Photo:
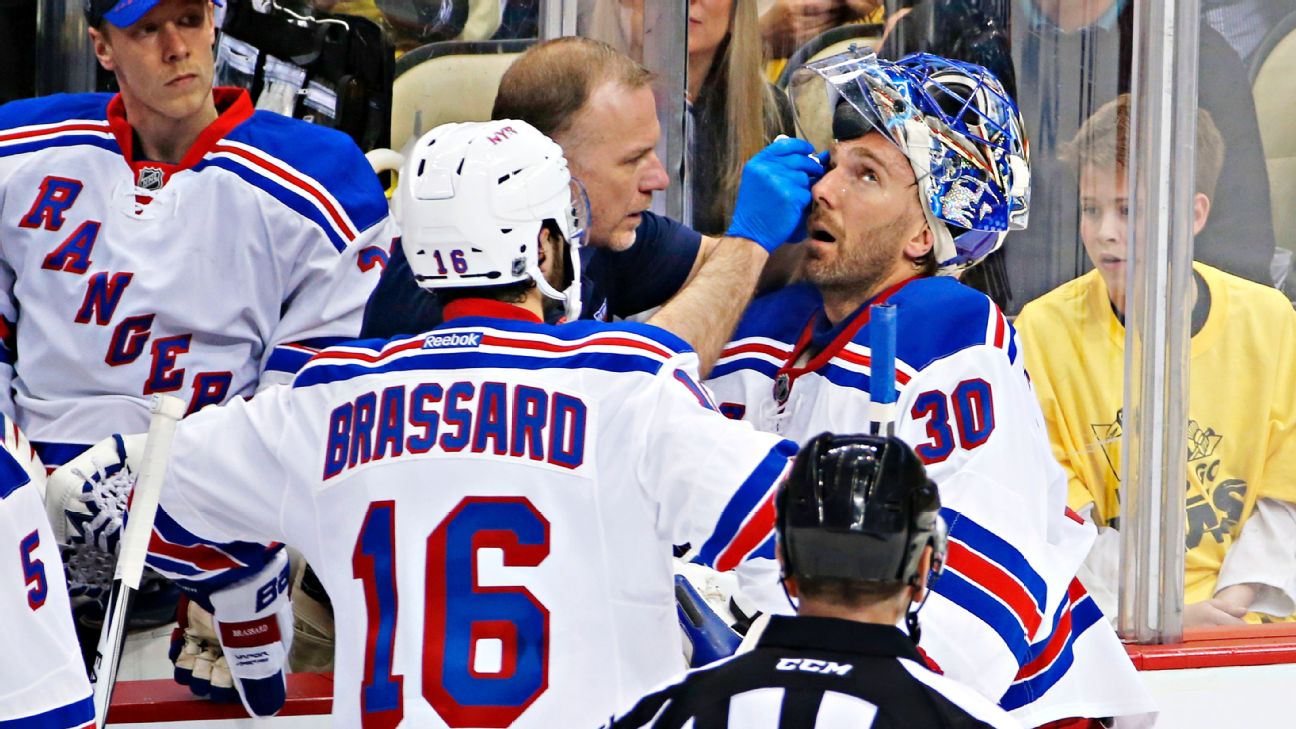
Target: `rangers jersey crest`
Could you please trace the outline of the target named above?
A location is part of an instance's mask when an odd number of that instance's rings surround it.
[[[385,254],[396,234],[381,187],[357,148],[343,134],[264,112],[254,112],[244,91],[216,89],[219,118],[203,131],[184,159],[175,165],[139,159],[120,98],[104,94],[62,95],[11,103],[0,109],[0,317],[0,390],[15,393],[0,400],[0,411],[12,414],[37,446],[47,466],[55,466],[108,434],[145,430],[148,396],[165,391],[187,400],[190,411],[254,394],[260,386],[285,382],[317,349],[358,335],[363,306],[380,273],[373,252]]]

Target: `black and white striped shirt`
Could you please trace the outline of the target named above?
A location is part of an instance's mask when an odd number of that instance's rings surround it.
[[[773,617],[754,650],[687,673],[681,680],[640,700],[631,710],[613,722],[612,729],[651,727],[655,729],[851,729],[929,728],[1000,728],[1021,726],[1004,711],[969,688],[928,670],[909,637],[896,627],[817,617]]]

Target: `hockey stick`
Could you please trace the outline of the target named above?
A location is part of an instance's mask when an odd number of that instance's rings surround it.
[[[185,402],[173,396],[155,395],[151,404],[151,416],[139,474],[131,498],[129,515],[121,541],[105,617],[90,674],[97,729],[102,729],[105,725],[120,659],[129,605],[134,591],[138,590],[153,529],[162,481],[176,425],[185,413]]]
[[[869,381],[870,401],[870,434],[894,435],[897,395],[895,384],[895,361],[897,334],[896,308],[892,305],[877,304],[870,307],[869,317],[870,375]]]

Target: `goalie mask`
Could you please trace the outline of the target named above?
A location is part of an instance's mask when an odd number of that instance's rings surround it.
[[[581,184],[571,178],[561,147],[526,122],[509,120],[441,125],[415,142],[403,165],[393,207],[403,232],[402,245],[416,280],[424,290],[502,286],[532,280],[546,297],[563,301],[568,321],[580,317],[580,262],[576,249],[582,244],[589,215],[589,202]],[[566,280],[555,287],[540,270],[540,231],[547,224],[561,234],[556,253],[564,259]]]
[[[1008,231],[1027,227],[1030,177],[1028,147],[1020,114],[993,73],[980,66],[924,53],[913,54],[895,62],[878,59],[870,49],[852,50],[804,66],[794,84],[821,77],[827,84],[828,109],[832,111],[832,136],[839,141],[853,139],[876,130],[903,151],[915,174],[921,207],[935,239],[934,252],[940,274],[951,275],[974,265],[1001,246]]]

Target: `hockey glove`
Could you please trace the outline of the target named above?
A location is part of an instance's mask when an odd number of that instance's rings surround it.
[[[125,522],[126,506],[137,475],[136,465],[142,457],[146,435],[140,434],[126,436],[114,435],[93,446],[56,470],[48,478],[46,488],[46,509],[60,544],[87,545],[101,552],[115,555]]]
[[[731,655],[735,652],[743,638],[726,621],[715,612],[684,575],[677,574],[674,579],[678,618],[686,640],[685,649],[690,666],[694,668],[704,666]]]
[[[799,242],[806,237],[805,224],[808,209],[812,200],[811,187],[824,173],[824,155],[815,155],[814,146],[804,140],[784,137],[776,140],[749,160],[744,167],[732,221],[726,235],[752,240],[769,252],[788,241]]]
[[[208,596],[214,613],[216,633],[236,689],[246,709],[254,716],[272,716],[281,709],[286,699],[285,668],[293,637],[293,612],[289,596],[290,574],[289,560],[285,550],[280,549],[256,575],[214,592]]]
[[[174,666],[174,677],[176,682],[189,687],[194,695],[214,701],[226,703],[237,700],[237,696],[226,660],[220,647],[212,614],[196,602],[182,596],[177,614],[178,626],[172,633],[170,652],[170,658]]]
[[[47,515],[60,546],[74,609],[80,611],[83,607],[95,611],[91,603],[98,603],[100,612],[111,583],[117,547],[124,527],[126,507],[137,474],[132,466],[142,455],[145,435],[115,435],[93,446],[52,473],[46,481],[45,500]]]

